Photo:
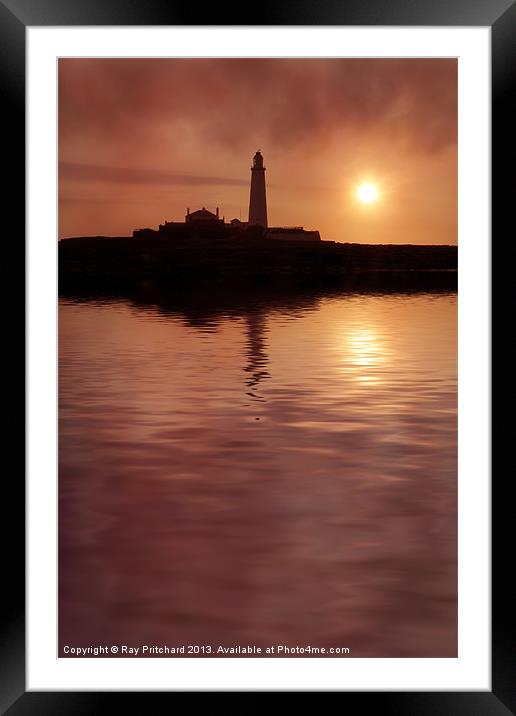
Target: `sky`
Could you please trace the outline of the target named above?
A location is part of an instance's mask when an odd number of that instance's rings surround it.
[[[98,235],[124,236],[141,227],[155,228],[166,220],[183,221],[186,209],[219,208],[222,216],[247,220],[252,157],[259,148],[265,159],[269,226],[302,226],[320,231],[322,239],[344,242],[442,244],[457,244],[457,60],[451,59],[75,59],[59,59],[59,237]],[[378,200],[365,205],[357,197],[357,190],[366,181],[376,186]]]

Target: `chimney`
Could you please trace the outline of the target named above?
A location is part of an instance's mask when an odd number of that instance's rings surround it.
[[[219,218],[219,207],[217,207],[216,210],[216,217]]]

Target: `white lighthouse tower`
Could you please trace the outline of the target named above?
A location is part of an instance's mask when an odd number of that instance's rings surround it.
[[[263,165],[263,158],[259,150],[253,157],[253,165],[251,168],[251,182],[248,225],[252,226],[254,225],[266,228],[268,227],[267,218],[266,193],[265,180],[265,168]]]

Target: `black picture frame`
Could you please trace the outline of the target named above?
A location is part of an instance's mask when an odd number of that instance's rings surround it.
[[[515,0],[350,0],[338,4],[335,0],[287,0],[275,3],[265,0],[259,5],[223,6],[219,4],[175,3],[171,0],[103,0],[102,4],[81,0],[0,0],[0,85],[4,142],[12,149],[3,222],[4,237],[23,251],[25,204],[25,36],[27,26],[128,25],[213,25],[482,26],[491,28],[492,44],[492,250],[512,238],[510,233],[502,237],[504,226],[510,227],[509,212],[513,212],[514,179],[504,180],[512,171],[510,150],[516,119],[510,100],[515,88],[516,60],[516,4]],[[405,715],[502,716],[516,712],[516,650],[512,641],[514,601],[506,582],[510,569],[510,551],[513,507],[509,495],[512,480],[509,469],[496,474],[492,472],[492,691],[454,692],[339,692],[340,709],[369,708],[375,713]],[[25,692],[25,491],[23,474],[12,465],[5,476],[2,525],[6,530],[4,537],[4,581],[0,639],[0,712],[15,716],[23,714],[97,714],[120,709],[125,704],[147,713],[158,706],[156,699],[173,699],[174,693],[146,692]],[[499,280],[492,289],[492,328],[496,331],[498,310],[509,298],[510,283]],[[493,448],[509,442],[509,422],[493,435]],[[492,374],[493,397],[501,379]],[[491,251],[495,267],[498,252]],[[506,407],[510,398],[504,388]],[[22,295],[19,281],[17,295]]]

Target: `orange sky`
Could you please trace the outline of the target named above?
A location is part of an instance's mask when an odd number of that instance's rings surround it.
[[[90,235],[131,235],[133,228],[154,227],[166,220],[183,220],[187,206],[191,211],[204,206],[214,211],[217,204],[227,220],[237,217],[247,220],[251,159],[257,148],[263,152],[266,169],[269,225],[297,225],[320,230],[322,239],[371,243],[457,243],[457,61],[452,59],[63,59],[59,61],[59,237]],[[364,206],[355,199],[355,190],[362,180],[376,183],[381,197],[375,204]]]

